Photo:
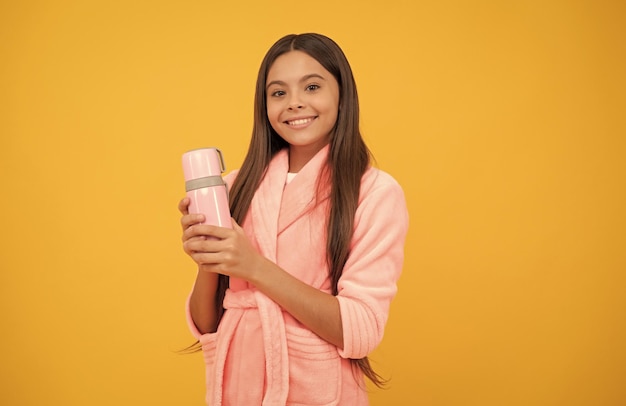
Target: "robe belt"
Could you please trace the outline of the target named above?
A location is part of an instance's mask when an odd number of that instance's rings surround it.
[[[232,309],[231,315],[226,315],[221,321],[227,325],[220,326],[224,332],[230,332],[230,336],[220,338],[217,349],[217,366],[216,377],[219,384],[215,394],[219,399],[214,399],[216,405],[221,403],[223,372],[226,355],[234,332],[244,312],[235,310],[258,308],[263,337],[266,371],[266,392],[263,399],[262,406],[268,406],[285,405],[289,389],[289,365],[284,318],[280,307],[261,292],[247,289],[238,291],[227,289],[223,304],[226,309]]]

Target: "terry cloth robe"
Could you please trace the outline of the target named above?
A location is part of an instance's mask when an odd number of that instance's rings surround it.
[[[247,282],[232,279],[224,300],[225,313],[215,333],[201,334],[192,321],[187,303],[187,321],[193,334],[201,344],[206,367],[207,389],[206,402],[212,406],[297,405],[301,406],[330,405],[360,406],[369,404],[362,374],[354,371],[349,359],[366,357],[382,340],[391,301],[397,291],[396,284],[401,272],[408,218],[403,190],[391,176],[375,168],[369,168],[363,177],[350,254],[338,284],[338,296],[343,328],[344,348],[340,349],[320,338]],[[317,178],[327,158],[329,147],[325,147],[308,162],[291,182],[286,184],[288,168],[288,152],[284,149],[274,157],[252,201],[250,210],[242,226],[254,246],[265,256],[297,278],[329,294],[331,289],[326,260],[326,219],[328,207],[328,184],[321,195],[316,195]],[[233,172],[225,178],[230,185],[237,173]]]

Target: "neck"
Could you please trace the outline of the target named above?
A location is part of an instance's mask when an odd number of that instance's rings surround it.
[[[289,150],[289,172],[294,173],[298,173],[317,153],[327,145],[327,142],[326,144],[303,147],[290,145]]]

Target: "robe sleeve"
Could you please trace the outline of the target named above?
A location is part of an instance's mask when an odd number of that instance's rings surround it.
[[[400,186],[392,177],[381,171],[375,171],[374,180],[370,186],[362,186],[360,201],[355,217],[354,233],[351,244],[351,251],[338,284],[338,296],[343,327],[344,347],[338,354],[345,358],[359,359],[365,357],[381,342],[388,317],[390,304],[397,291],[397,284],[403,265],[405,240],[408,228],[408,214],[404,194]]]

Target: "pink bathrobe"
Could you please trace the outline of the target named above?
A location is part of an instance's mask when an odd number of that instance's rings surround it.
[[[391,302],[397,290],[396,284],[401,272],[408,217],[403,190],[390,175],[371,167],[363,177],[350,254],[338,284],[338,294],[343,328],[344,346],[341,350],[317,336],[266,296],[244,281],[232,279],[224,300],[225,314],[216,333],[201,334],[193,323],[187,305],[187,319],[193,334],[200,341],[206,365],[207,391],[207,404],[214,406],[344,405],[357,406],[369,404],[360,369],[355,375],[349,359],[367,356],[381,342]],[[328,206],[328,187],[320,196],[316,196],[316,180],[329,152],[326,146],[286,185],[288,166],[288,150],[280,151],[272,161],[264,178],[252,201],[250,212],[242,226],[250,240],[262,254],[299,279],[325,292],[332,292],[326,261],[326,218]],[[226,183],[232,184],[236,171],[226,176]]]

